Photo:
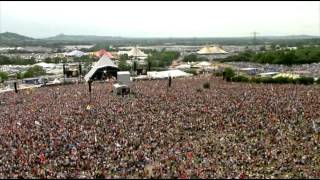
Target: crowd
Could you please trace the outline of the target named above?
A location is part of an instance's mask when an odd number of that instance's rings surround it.
[[[231,83],[224,82],[221,78],[208,76],[209,77],[193,77],[173,80],[170,89],[166,80],[136,81],[132,84],[131,94],[124,96],[116,96],[111,94],[111,84],[94,82],[90,96],[87,84],[80,84],[50,87],[21,91],[17,94],[13,92],[0,94],[0,178],[241,178],[320,178],[320,136],[312,129],[312,122],[320,118],[320,87],[316,86]],[[202,89],[203,82],[210,82],[210,89]]]

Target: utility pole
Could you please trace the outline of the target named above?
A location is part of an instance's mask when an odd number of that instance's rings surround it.
[[[81,82],[81,77],[82,71],[81,62],[79,62],[79,82]]]
[[[65,76],[66,72],[65,63],[63,61],[63,72],[64,82],[65,84],[65,78],[66,74]]]
[[[256,52],[257,38],[256,37],[258,36],[256,35],[260,33],[256,32],[253,32],[253,39],[254,51]]]

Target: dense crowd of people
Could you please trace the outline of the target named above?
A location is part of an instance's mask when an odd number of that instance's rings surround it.
[[[170,89],[166,80],[136,81],[132,83],[131,94],[123,96],[117,96],[111,93],[111,84],[94,82],[90,96],[87,84],[80,84],[40,88],[0,94],[0,178],[196,178],[320,178],[320,136],[312,129],[312,122],[320,118],[320,86],[230,83],[224,82],[221,78],[208,76],[173,79]],[[205,90],[202,86],[206,82],[210,82],[210,88]]]

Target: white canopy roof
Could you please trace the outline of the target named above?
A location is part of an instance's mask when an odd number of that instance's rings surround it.
[[[184,77],[191,76],[193,75],[180,70],[169,70],[167,71],[163,71],[157,72],[155,71],[151,72],[147,72],[147,76],[151,78],[158,79],[168,78],[169,76],[174,77]]]
[[[134,47],[129,51],[128,52],[128,56],[141,57],[147,57],[147,54],[146,54],[136,47]]]
[[[253,68],[247,67],[249,68],[242,68],[239,70],[244,71],[258,70],[258,68]]]
[[[209,47],[210,46],[206,46],[204,47],[197,52],[199,54],[224,54],[229,53],[225,51],[221,48],[217,46]]]
[[[73,56],[80,57],[87,54],[83,52],[78,50],[75,50],[68,53],[65,53],[66,56]]]
[[[261,73],[258,75],[263,76],[270,76],[278,74],[280,72],[264,72],[266,73]]]
[[[186,69],[191,68],[191,65],[189,64],[182,64],[175,67],[177,69]]]
[[[206,67],[211,66],[211,63],[204,61],[201,62],[195,65],[195,67]]]
[[[33,66],[37,65],[42,67],[46,69],[53,68],[57,65],[51,63],[39,62],[41,63],[37,63],[33,65]]]
[[[119,67],[115,65],[111,59],[106,56],[108,55],[103,55],[91,70],[85,75],[84,79],[87,81],[89,81],[92,76],[94,75],[97,70],[103,68],[108,67],[112,67],[117,68]]]
[[[301,76],[297,74],[285,73],[280,73],[276,75],[271,78],[284,77],[295,79],[300,77]]]

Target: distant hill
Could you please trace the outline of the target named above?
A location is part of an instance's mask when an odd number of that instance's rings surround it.
[[[70,35],[60,34],[53,37],[45,38],[41,39],[43,40],[56,41],[73,42],[93,42],[93,43],[105,41],[112,40],[120,40],[124,39],[120,37],[108,36],[104,36],[86,35]]]
[[[38,40],[33,38],[21,35],[14,33],[8,32],[4,32],[6,33],[0,33],[0,46],[17,46],[26,45],[30,43],[32,44],[33,43]]]
[[[61,47],[65,45],[85,45],[98,44],[118,46],[130,46],[137,45],[141,46],[174,44],[179,45],[202,45],[209,44],[232,45],[249,45],[253,43],[253,37],[200,37],[170,38],[156,38],[158,37],[150,38],[134,38],[114,36],[106,36],[84,35],[69,35],[61,34],[51,37],[38,39],[25,36],[10,32],[6,32],[4,33],[0,33],[0,46],[36,46],[57,47]],[[291,35],[289,36],[257,36],[257,43],[262,44],[271,44],[269,43],[278,44],[291,45],[293,46],[309,44],[320,44],[320,36],[298,35]]]

